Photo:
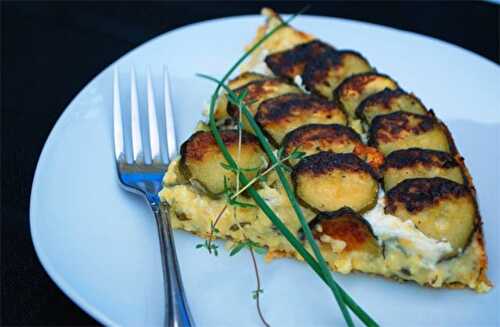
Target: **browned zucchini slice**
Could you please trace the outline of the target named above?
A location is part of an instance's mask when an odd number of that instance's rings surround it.
[[[226,162],[211,132],[204,132],[200,131],[192,135],[181,147],[181,153],[180,170],[187,180],[195,180],[202,185],[209,192],[213,194],[218,194],[224,191],[224,179],[226,178],[230,186],[235,186],[235,174],[221,166]],[[238,151],[238,132],[234,130],[224,130],[220,132],[224,143],[241,168],[246,169],[245,174],[248,178],[254,178],[259,171],[267,166],[267,160],[257,138],[249,133],[243,132],[240,157],[237,161]]]
[[[313,41],[295,46],[294,48],[269,55],[265,58],[265,62],[272,72],[277,76],[284,77],[293,80],[295,76],[302,75],[306,63],[315,60],[315,58],[325,52],[335,50],[330,45],[318,40],[313,40]]]
[[[255,115],[260,104],[266,100],[285,94],[292,93],[302,93],[300,88],[281,79],[268,79],[264,80],[259,80],[248,83],[235,90],[236,95],[246,90],[247,94],[244,100],[252,114]],[[228,114],[236,120],[238,117],[238,108],[230,103],[228,109]],[[244,128],[249,131],[252,131],[245,118],[243,121]]]
[[[375,205],[377,198],[378,190],[377,175],[368,164],[353,154],[349,153],[337,154],[330,152],[321,152],[304,158],[294,167],[292,174],[292,178],[297,196],[305,204],[319,211],[334,211],[344,207],[349,207],[358,212],[362,212],[371,208]]]
[[[283,153],[285,157],[290,155],[295,150],[302,152],[307,156],[323,151],[328,151],[336,153],[352,153],[357,146],[362,145],[361,137],[353,130],[346,126],[335,124],[328,125],[316,124],[311,124],[300,127],[288,133],[282,143]],[[295,165],[299,160],[289,160],[290,164]]]
[[[254,81],[261,80],[269,79],[269,77],[258,73],[250,72],[244,72],[228,82],[228,87],[232,90],[234,90]],[[227,96],[228,95],[224,94],[219,97],[216,109],[214,115],[216,120],[222,120],[230,117],[227,111],[228,103]]]
[[[276,144],[280,144],[285,135],[290,131],[296,128],[304,125],[313,123],[330,124],[336,123],[345,125],[347,123],[345,113],[334,103],[321,98],[309,95],[294,93],[296,94],[286,94],[264,101],[259,107],[255,118],[260,125],[272,138]]]
[[[402,182],[388,192],[385,211],[404,220],[411,220],[424,234],[437,240],[447,240],[452,246],[455,254],[462,252],[469,243],[477,221],[477,210],[473,196],[467,187],[444,178],[437,177],[433,178],[423,178],[409,179]]]
[[[402,149],[413,148],[419,148],[450,152],[450,145],[446,133],[442,127],[434,117],[415,114],[401,111],[385,115],[377,116],[372,122],[369,132],[369,144],[375,146],[386,156],[393,151]]]
[[[418,98],[412,94],[407,93],[399,89],[396,90],[386,89],[378,93],[372,95],[368,97],[357,107],[356,112],[357,117],[370,124],[375,116],[387,114],[398,111],[402,111],[425,115],[428,111]]]
[[[333,92],[342,81],[351,75],[371,71],[372,69],[367,60],[358,53],[350,50],[344,50],[342,51],[328,51],[310,61],[305,65],[304,72],[302,76],[303,82],[307,89],[311,92],[329,99],[333,99]]]
[[[375,73],[364,73],[351,76],[342,82],[335,91],[335,97],[339,100],[350,119],[355,119],[355,111],[360,103],[369,96],[384,90],[385,89],[389,89],[393,90],[398,88],[398,84],[388,76],[386,75]]]
[[[363,217],[348,207],[344,207],[334,212],[320,212],[309,224],[315,238],[325,245],[330,244],[333,251],[341,253],[357,251],[371,254],[375,256],[381,254],[381,249],[370,225]]]
[[[383,167],[383,174],[384,188],[386,191],[392,188],[403,180],[414,178],[435,177],[440,177],[448,179],[460,184],[464,184],[464,177],[457,161],[448,153],[440,151],[413,148],[394,151],[386,157]]]

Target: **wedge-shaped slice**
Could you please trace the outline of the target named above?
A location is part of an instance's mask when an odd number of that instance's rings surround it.
[[[458,162],[448,153],[440,151],[411,148],[412,149],[398,150],[393,152],[387,156],[382,169],[383,173],[384,189],[388,191],[402,181],[408,179],[429,177],[440,177],[448,179],[460,184],[464,184],[464,177],[462,171]]]
[[[327,44],[318,40],[313,40],[313,41],[303,44],[298,45],[291,49],[271,54],[265,58],[265,62],[271,71],[277,76],[284,77],[293,80],[295,76],[302,75],[306,63],[313,61],[318,56],[328,51],[334,51],[334,48]]]
[[[301,126],[314,123],[325,124],[341,124],[345,125],[347,122],[345,114],[336,103],[314,96],[294,93],[296,94],[287,94],[266,100],[259,107],[255,118],[268,135],[274,140],[275,144],[280,144],[285,135],[292,130]]]
[[[355,112],[358,106],[361,102],[369,96],[387,89],[394,90],[398,88],[398,84],[388,76],[386,75],[375,73],[365,73],[352,76],[342,82],[335,91],[335,96],[342,105],[351,120],[356,118]]]
[[[281,79],[267,79],[265,80],[259,80],[248,83],[235,90],[235,93],[239,95],[242,92],[246,92],[247,94],[244,100],[252,114],[255,115],[260,104],[266,100],[285,94],[294,93],[302,93],[300,88]],[[238,119],[238,108],[232,104],[229,104],[228,109],[229,115],[235,119]],[[246,119],[242,119],[245,130],[252,131]]]
[[[309,124],[296,129],[287,134],[281,146],[284,150],[283,155],[288,156],[294,151],[303,152],[307,156],[323,151],[327,151],[337,153],[352,153],[356,147],[362,145],[361,137],[353,130],[346,126],[335,124],[328,125],[316,124]],[[289,160],[290,164],[295,165],[299,160]]]
[[[228,82],[228,86],[232,91],[254,81],[270,79],[268,76],[253,72],[244,72]],[[214,115],[216,120],[223,120],[230,117],[227,111],[228,103],[227,95],[224,94],[219,97]]]
[[[307,89],[311,92],[329,99],[333,99],[333,91],[348,77],[355,74],[372,71],[372,69],[367,60],[358,53],[350,50],[344,50],[340,51],[328,51],[308,62],[305,66],[302,78],[303,82]]]
[[[320,212],[309,224],[315,238],[319,240],[324,245],[329,245],[334,253],[344,253],[356,251],[363,252],[376,256],[381,254],[381,248],[373,231],[370,224],[360,215],[348,207],[344,207],[334,212]]]
[[[396,150],[411,148],[419,148],[450,152],[450,144],[446,133],[442,126],[434,117],[414,114],[402,111],[376,117],[372,122],[369,132],[369,144],[376,147],[386,156],[390,153]]]
[[[404,220],[410,220],[425,234],[437,240],[446,240],[451,244],[454,250],[453,254],[457,254],[464,250],[468,244],[475,229],[476,222],[478,218],[477,210],[473,196],[467,187],[444,178],[437,177],[433,178],[423,178],[409,179],[402,182],[388,192],[385,211]]]
[[[235,186],[235,174],[223,167],[226,162],[211,132],[203,132],[199,131],[192,135],[181,147],[181,153],[180,170],[186,180],[195,181],[203,186],[210,194],[215,195],[222,193],[224,189],[225,178],[229,187]],[[238,148],[239,136],[237,131],[233,130],[222,130],[221,135],[224,143],[233,157],[244,171],[245,175],[249,178],[253,178],[263,169],[267,166],[267,160],[265,154],[261,148],[258,139],[249,133],[243,132],[242,136],[241,151],[238,159]]]
[[[337,154],[330,152],[320,152],[304,158],[293,168],[292,177],[296,194],[302,202],[310,207],[319,211],[334,211],[344,207],[349,207],[358,212],[362,212],[371,208],[375,205],[377,198],[378,190],[377,175],[368,164],[352,153]]]
[[[356,109],[356,116],[370,125],[375,116],[387,114],[398,111],[402,111],[425,115],[428,111],[418,98],[412,94],[407,93],[399,89],[395,90],[387,89],[366,98]]]

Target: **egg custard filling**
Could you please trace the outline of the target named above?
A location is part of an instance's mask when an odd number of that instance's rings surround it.
[[[237,94],[243,94],[245,103],[273,146],[285,157],[286,173],[323,256],[332,270],[346,274],[356,271],[379,275],[400,281],[411,281],[430,287],[466,287],[483,293],[492,287],[486,276],[487,263],[475,190],[470,176],[446,126],[412,94],[404,91],[387,75],[377,72],[360,53],[349,50],[339,50],[307,34],[287,26],[271,37],[251,56],[240,75],[227,84]],[[196,132],[181,146],[180,156],[171,163],[164,177],[164,187],[160,195],[171,220],[172,227],[190,232],[204,238],[216,237],[234,244],[249,240],[267,248],[266,260],[285,257],[302,258],[251,198],[244,191],[236,199],[245,205],[233,206],[228,203],[226,190],[237,183],[234,172],[227,170],[226,162],[206,125],[200,122]],[[255,179],[254,188],[279,218],[297,238],[304,240],[302,229],[283,186],[247,122],[243,118],[240,126],[238,109],[222,94],[219,98],[215,114],[223,142],[248,179]],[[264,9],[267,21],[257,32],[256,40],[282,20],[274,11]],[[312,253],[310,246],[304,241],[305,248]]]

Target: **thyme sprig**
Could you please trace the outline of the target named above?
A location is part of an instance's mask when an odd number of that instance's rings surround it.
[[[374,320],[356,304],[354,300],[337,285],[327,267],[312,236],[312,234],[304,218],[300,208],[290,187],[279,165],[277,165],[276,170],[299,220],[303,226],[306,236],[316,257],[316,259],[305,249],[301,243],[279,218],[252,186],[248,187],[248,192],[260,208],[273,223],[276,227],[311,267],[327,284],[333,292],[348,325],[353,326],[352,320],[345,306],[347,304],[352,311],[368,326],[378,326]],[[249,55],[278,30],[285,26],[299,14],[295,14],[274,28],[252,46],[228,71],[220,81],[205,75],[204,77],[213,80],[218,84],[211,98],[209,118],[209,126],[215,140],[229,165],[235,169],[238,169],[238,165],[232,157],[222,139],[215,120],[214,113],[218,95],[221,88],[229,89],[224,83],[236,69]],[[253,119],[253,117],[246,106],[242,106],[241,110],[246,117],[268,155],[274,164],[278,161],[273,152],[268,142]],[[238,181],[245,185],[249,184],[249,181],[244,174],[238,173]]]
[[[325,259],[324,259],[308,225],[302,210],[295,196],[294,192],[282,170],[279,164],[275,168],[275,169],[284,188],[286,193],[300,223],[305,236],[312,249],[320,268],[321,272],[327,283],[331,288],[335,298],[339,306],[348,326],[354,326],[352,319],[348,310],[340,293],[338,285],[334,281]],[[241,111],[255,133],[266,153],[273,163],[279,163],[278,159],[275,155],[271,146],[260,128],[255,121],[251,113],[246,105],[241,105]],[[232,101],[237,101],[237,95],[223,82],[207,75],[200,75],[222,86],[228,94],[228,99],[232,99]]]

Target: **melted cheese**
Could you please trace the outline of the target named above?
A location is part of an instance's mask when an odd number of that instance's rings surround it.
[[[391,243],[405,243],[405,249],[415,255],[421,257],[424,263],[432,267],[445,255],[453,251],[451,244],[445,241],[439,241],[428,237],[416,228],[414,224],[411,220],[404,221],[397,217],[384,212],[385,201],[383,191],[379,189],[379,198],[376,206],[371,210],[362,215],[371,225],[375,235],[377,236],[380,242],[384,242],[390,246]]]

